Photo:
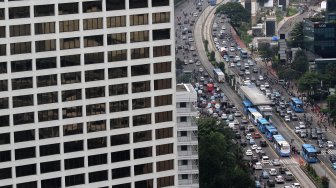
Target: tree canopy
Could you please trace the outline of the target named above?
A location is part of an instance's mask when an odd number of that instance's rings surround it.
[[[216,10],[216,14],[220,12],[226,14],[230,19],[231,24],[235,27],[239,27],[240,26],[242,22],[250,23],[251,16],[250,12],[246,9],[238,2],[229,2],[219,6]]]
[[[290,43],[289,41],[290,46],[295,47],[303,47],[304,36],[303,31],[304,25],[302,21],[297,23],[296,23],[294,27],[291,32],[290,37]]]
[[[291,68],[297,72],[298,74],[303,75],[308,69],[309,64],[308,63],[308,59],[304,51],[300,50],[299,49],[296,53],[295,57],[291,65]]]
[[[222,124],[217,124],[216,120],[209,118],[203,118],[198,121],[199,131],[199,159],[200,181],[200,187],[209,188],[216,188],[225,187],[229,188],[240,187],[253,187],[254,183],[250,173],[251,171],[243,161],[243,153],[240,147],[233,142],[234,138],[234,135],[231,129],[221,123]]]

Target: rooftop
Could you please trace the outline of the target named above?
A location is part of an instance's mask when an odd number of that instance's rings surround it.
[[[240,86],[240,89],[246,98],[250,100],[253,104],[254,105],[258,106],[263,105],[271,105],[272,103],[255,85],[251,84],[252,85],[244,86]]]

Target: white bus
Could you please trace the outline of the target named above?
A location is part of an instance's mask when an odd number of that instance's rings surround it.
[[[222,69],[217,68],[213,70],[214,76],[215,79],[219,82],[224,82],[225,80],[224,73],[220,70]]]

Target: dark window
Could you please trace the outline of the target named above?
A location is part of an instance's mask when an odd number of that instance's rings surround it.
[[[136,159],[150,157],[152,156],[152,147],[146,147],[142,148],[138,148],[134,149],[134,159]]]
[[[125,84],[110,85],[109,88],[109,96],[121,95],[128,94],[128,83],[123,83]]]
[[[50,138],[59,137],[59,126],[53,126],[55,127],[39,128],[39,139],[45,139]]]
[[[153,47],[153,57],[156,57],[167,56],[171,55],[171,47],[170,45],[166,45],[164,46],[157,46]]]
[[[155,80],[154,83],[154,90],[159,90],[172,88],[172,82],[171,78],[166,78],[168,79],[163,79]]]
[[[57,74],[53,74],[51,75],[37,76],[37,87],[42,87],[53,86],[57,85]]]
[[[77,158],[65,159],[64,162],[65,170],[73,169],[77,168],[81,168],[84,167],[84,157],[79,157]]]
[[[124,101],[119,101],[111,102],[109,103],[110,109],[110,113],[113,112],[127,111],[128,109],[128,100],[122,100]]]
[[[41,173],[47,173],[51,172],[60,171],[61,169],[61,161],[59,160],[57,161],[51,161],[40,163],[40,169]]]
[[[89,88],[85,88],[85,93],[86,99],[97,98],[101,97],[105,97],[105,86],[101,86],[103,87],[95,87]]]
[[[11,55],[19,54],[30,53],[31,53],[31,42],[23,42],[19,43],[11,43],[10,46]]]
[[[152,188],[153,186],[153,179],[147,179],[149,180],[144,180],[135,182],[135,188]]]
[[[68,73],[62,73],[61,76],[61,83],[64,84],[70,84],[77,83],[81,82],[81,72],[70,72]]]
[[[170,39],[170,29],[161,29],[157,30],[153,30],[153,40],[161,40]]]
[[[58,178],[46,179],[41,180],[41,188],[60,188],[61,186],[61,177]]]
[[[61,56],[60,59],[61,63],[61,67],[77,66],[81,64],[80,61],[81,63],[81,59],[80,54],[76,54],[78,55]]]
[[[81,3],[83,4],[83,13],[99,12],[103,11],[102,10],[102,1],[100,0],[96,0],[98,1],[89,1]]]
[[[85,182],[85,174],[76,174],[78,175],[74,175],[66,176],[65,179],[65,186],[67,187],[77,185],[84,184]]]
[[[76,89],[74,90],[70,90],[62,91],[62,100],[63,102],[70,101],[81,100],[82,98],[82,90],[80,89]]]
[[[151,173],[153,172],[153,164],[151,163],[147,163],[145,164],[135,165],[134,168],[134,175],[139,175]]]
[[[144,47],[146,48],[139,48],[131,49],[131,59],[137,59],[148,58],[149,56],[149,47]]]
[[[151,114],[142,114],[144,115],[139,115],[133,116],[133,126],[138,126],[142,125],[151,124]]]
[[[83,150],[83,140],[80,140],[76,141],[64,142],[64,153],[68,153],[72,152],[81,151]]]
[[[101,154],[88,156],[88,166],[92,166],[104,164],[107,164],[107,154],[105,153],[106,154]]]
[[[105,131],[106,129],[106,120],[101,120],[97,121],[87,122],[87,131],[88,133],[93,132]]]
[[[151,0],[152,2],[152,7],[163,6],[169,6],[169,0]]]
[[[15,72],[30,71],[32,70],[32,60],[20,60],[18,61],[11,61],[11,72]]]
[[[172,111],[167,111],[163,112],[159,112],[155,113],[155,123],[159,123],[164,122],[172,121]]]
[[[17,166],[16,169],[16,177],[20,177],[25,176],[32,175],[36,174],[36,164],[28,164],[30,165]]]
[[[95,53],[90,53],[84,54],[84,61],[87,66],[89,64],[104,63],[104,52],[97,52]]]
[[[60,21],[59,24],[59,31],[60,33],[65,32],[70,32],[79,31],[79,20],[66,20],[64,21]],[[80,44],[80,42],[79,38],[66,38],[60,40],[61,44],[60,49],[66,49],[79,48]]]
[[[133,82],[132,85],[132,93],[136,93],[150,91],[151,89],[150,85],[150,81],[142,81],[140,82]]]
[[[169,154],[173,153],[174,147],[172,143],[171,144],[167,144],[159,145],[156,146],[156,156]]]
[[[15,90],[23,89],[32,88],[33,86],[32,79],[33,81],[32,77],[26,77],[24,78],[20,78],[12,79],[12,89]]]
[[[8,99],[10,98],[6,97],[4,98],[0,98],[0,109],[8,109],[9,105],[9,104],[8,101],[9,103]]]
[[[136,109],[150,108],[151,106],[151,97],[145,97],[147,98],[143,98],[133,99],[132,102],[132,108],[133,110]]]
[[[84,46],[85,48],[90,47],[102,46],[103,44],[103,35],[95,35],[93,36],[85,36],[84,39]]]
[[[6,150],[8,151],[0,151],[0,163],[3,162],[11,161],[11,150]]]
[[[101,181],[105,181],[108,180],[108,170],[104,170],[102,171],[90,172],[89,175],[89,183],[97,182]]]
[[[104,80],[104,69],[100,69],[96,70],[91,70],[85,71],[85,82],[95,81],[100,80]]]
[[[12,171],[11,167],[7,168],[4,168],[0,169],[0,180],[11,178],[12,178]]]
[[[4,20],[5,18],[5,9],[4,8],[0,8],[0,20]]]
[[[43,23],[35,23],[34,28],[35,26],[35,35],[44,34],[56,33],[55,32],[55,22],[45,22]]]
[[[4,116],[0,116],[0,127],[10,126],[9,125],[9,115],[2,115]]]
[[[60,15],[73,14],[77,14],[79,12],[78,9],[78,3],[76,2],[72,3],[66,3],[58,4],[58,14]]]
[[[27,147],[29,148],[15,149],[15,160],[19,160],[23,159],[34,158],[36,157],[35,148],[36,147]]]
[[[138,14],[136,15],[130,15],[130,26],[143,25],[147,25],[148,23],[148,14]]]
[[[38,121],[41,122],[47,121],[58,120],[58,109],[50,109],[52,110],[48,110],[40,111],[38,113]]]
[[[16,185],[18,186],[15,188],[37,188],[37,181],[33,181],[31,182],[20,183]]]
[[[167,161],[162,161],[156,162],[156,171],[158,172],[170,170],[174,169],[174,160],[165,160]]]
[[[41,93],[37,94],[37,98],[38,102],[39,105],[43,104],[56,103],[58,102],[58,93],[56,92],[50,92],[48,93]]]
[[[112,34],[108,34],[107,37],[107,44],[109,45],[124,44],[127,42],[126,33],[116,33]]]
[[[155,138],[157,139],[161,139],[173,137],[173,128],[171,127],[167,128],[157,129],[155,131]]]
[[[169,95],[155,96],[155,100],[154,98],[155,103],[155,107],[160,106],[171,105],[172,103],[172,96],[171,94]]]
[[[6,26],[0,26],[0,38],[5,38],[6,36]],[[0,11],[1,11],[1,10],[0,9]],[[1,14],[1,13],[0,12],[0,14]],[[1,19],[0,18],[0,20],[1,20]]]
[[[14,141],[15,143],[19,142],[23,142],[28,141],[35,140],[35,130],[33,129],[29,130],[21,131],[14,132]]]
[[[150,130],[146,131],[136,132],[133,133],[133,143],[148,141],[152,140],[152,131]]]
[[[71,135],[82,134],[83,132],[83,124],[81,123],[75,123],[77,124],[73,124],[65,125],[63,127],[63,136],[67,136]]]
[[[0,56],[5,56],[6,54],[6,44],[0,44]]]
[[[8,91],[8,80],[0,80],[0,91]]]
[[[116,10],[121,10],[125,9],[125,0],[106,0],[106,9],[107,11]]]
[[[34,123],[34,112],[26,112],[28,113],[14,114],[13,117],[14,125],[17,125],[30,123]]]
[[[123,61],[127,60],[127,50],[117,50],[115,51],[109,51],[108,54],[108,62]]]
[[[31,31],[30,24],[24,24],[20,25],[12,25],[8,28],[10,28],[10,37],[22,36],[26,36],[31,35]]]
[[[13,188],[13,185],[6,185],[4,186],[0,186],[0,188]]]
[[[112,179],[117,179],[127,177],[131,176],[130,175],[130,167],[121,167],[123,168],[118,168],[112,169]]]
[[[10,144],[10,133],[4,133],[0,134],[0,145],[6,144]]]
[[[103,27],[103,18],[91,18],[87,19],[84,19],[83,22],[83,29],[86,30],[102,29]]]
[[[106,18],[107,22],[107,28],[123,27],[127,26],[126,25],[126,16],[114,16],[112,17],[108,17]],[[115,0],[111,0],[113,1]]]
[[[127,183],[123,184],[113,185],[112,188],[131,188],[131,183]]]
[[[46,145],[39,146],[41,147],[39,147],[40,153],[41,158],[43,156],[47,156],[51,155],[60,154],[60,144],[58,143],[54,144]]]
[[[124,151],[112,152],[111,155],[111,161],[112,163],[124,161],[130,160],[130,150],[122,150]]]
[[[160,63],[155,63],[154,66],[154,73],[156,74],[160,73],[171,72],[171,62],[164,62]]]
[[[108,78],[111,79],[118,78],[127,77],[127,67],[120,67],[116,68],[109,68],[108,71]]]
[[[147,30],[145,31],[141,31],[131,32],[130,35],[130,39],[131,43],[137,42],[141,42],[148,41],[149,39],[149,31]]]
[[[174,186],[174,176],[169,176],[165,177],[157,178],[157,188],[167,187],[170,186]]]
[[[119,145],[128,144],[130,143],[129,133],[125,133],[127,134],[114,135],[110,137],[111,141],[111,146],[115,146]]]
[[[110,129],[116,129],[129,127],[129,117],[120,117],[122,118],[118,118],[110,119]]]
[[[57,62],[56,57],[50,57],[46,58],[37,58],[36,61],[36,69],[38,70],[47,69],[56,68],[57,64]]]
[[[34,16],[37,17],[47,16],[51,16],[55,15],[54,4],[49,4],[51,5],[35,5],[34,8]]]
[[[7,73],[7,62],[0,62],[0,74]]]
[[[95,149],[100,148],[107,147],[107,141],[106,137],[98,137],[100,138],[96,138],[88,139],[87,141],[87,145],[88,149]]]
[[[28,18],[30,17],[30,8],[29,6],[25,6],[23,7],[13,7],[9,8],[9,19]]]
[[[80,38],[78,37],[74,37],[72,38],[66,38],[60,39],[60,50],[72,49],[79,48],[80,48]],[[60,32],[62,32],[61,28],[60,30]],[[63,31],[66,32],[68,31]],[[61,27],[61,25],[59,26]]]
[[[23,96],[19,96],[13,97],[13,105],[14,109],[16,107],[29,106],[33,105],[33,95],[25,95]],[[7,106],[8,108],[8,103]]]
[[[150,73],[150,64],[144,64],[142,65],[136,65],[131,67],[131,76],[149,75]]]
[[[48,40],[36,41],[35,44],[35,48],[36,52],[54,51],[56,50],[56,39],[51,39],[53,40]]]
[[[152,16],[152,22],[153,24],[162,23],[169,23],[170,21],[170,12],[161,12],[159,13],[153,13]]]
[[[148,0],[129,0],[129,7],[130,9],[139,8],[147,8],[148,6]]]

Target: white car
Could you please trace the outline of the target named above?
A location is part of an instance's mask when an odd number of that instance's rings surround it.
[[[295,129],[294,129],[296,134],[299,134],[301,130],[300,127],[295,127]]]
[[[221,28],[222,30],[226,30],[225,26],[224,24]]]
[[[284,178],[280,175],[279,175],[275,177],[275,182],[279,184],[282,183],[284,183]]]
[[[263,76],[261,75],[259,75],[259,79],[260,81],[264,80]]]
[[[198,61],[194,64],[196,64],[196,66],[200,66],[201,65],[200,61]]]
[[[251,132],[250,134],[249,132],[246,136],[246,139],[249,140],[252,138]]]
[[[262,162],[264,164],[269,164],[269,157],[267,156],[263,156],[262,159],[261,163]]]
[[[233,52],[235,51],[235,48],[234,47],[230,47],[230,51]]]
[[[305,129],[306,128],[304,122],[299,122],[299,125],[300,129]]]
[[[246,153],[247,156],[252,156],[253,154],[251,150],[247,150]]]
[[[196,13],[193,13],[194,18],[195,17],[198,17],[198,13],[194,12]]]
[[[238,56],[235,56],[235,58],[238,62],[239,61],[242,59]]]
[[[286,115],[284,118],[285,122],[290,122],[290,116]]]
[[[261,147],[257,147],[255,151],[257,152],[255,153],[259,153],[263,151]]]
[[[203,67],[199,68],[199,72],[203,72],[205,70],[202,68]]]
[[[272,177],[273,176],[277,175],[277,170],[275,168],[271,168],[269,171],[269,173]]]
[[[328,141],[327,140],[326,145],[328,148],[333,148],[334,146],[333,142],[332,141]]]
[[[193,42],[194,40],[194,39],[190,37],[188,40],[189,42]]]
[[[204,77],[200,77],[200,81],[204,81],[205,80]]]
[[[259,162],[255,163],[255,167],[254,165],[255,170],[262,170],[262,164]]]
[[[221,119],[225,120],[229,117],[226,116],[228,115],[224,113],[221,115]]]
[[[264,82],[266,83],[264,84],[266,88],[269,88],[270,87],[268,82]]]
[[[293,183],[291,187],[294,188],[300,188],[301,187],[299,183]]]
[[[230,63],[230,67],[235,67],[235,65],[232,61],[232,63]]]
[[[265,91],[266,89],[264,85],[260,85],[260,89],[261,91]]]
[[[245,75],[250,75],[250,71],[249,70],[245,70]]]
[[[251,146],[252,151],[253,150],[255,150],[259,147],[255,144]]]
[[[195,51],[195,47],[193,46],[191,46],[189,50],[191,51]]]

